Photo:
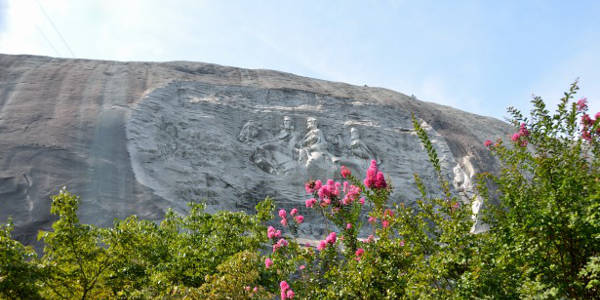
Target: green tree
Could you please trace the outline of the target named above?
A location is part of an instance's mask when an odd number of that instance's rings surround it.
[[[79,198],[63,188],[58,195],[52,197],[51,212],[60,218],[52,225],[52,231],[41,231],[37,237],[45,242],[44,254],[40,262],[43,274],[41,281],[44,291],[44,296],[51,298],[73,299],[77,298],[84,299],[107,297],[106,291],[101,284],[104,280],[104,276],[112,258],[106,254],[106,250],[102,245],[103,230],[92,225],[80,224],[76,213],[79,205]]]
[[[35,253],[30,247],[26,247],[11,238],[11,233],[14,228],[11,219],[7,224],[0,226],[0,298],[17,299],[36,299],[40,297],[38,293],[38,286],[34,283],[39,279],[41,275],[36,265],[30,262],[36,257]]]
[[[598,298],[597,290],[588,288],[591,278],[582,271],[591,258],[600,255],[600,188],[599,129],[598,113],[595,120],[588,115],[586,102],[584,98],[576,102],[571,102],[578,88],[576,81],[561,100],[555,113],[550,114],[541,98],[536,97],[531,101],[534,107],[529,118],[524,117],[517,109],[509,109],[513,117],[513,124],[520,130],[512,136],[512,144],[508,147],[500,141],[489,147],[502,163],[503,167],[499,175],[486,174],[484,178],[491,180],[497,188],[494,196],[499,199],[500,204],[489,211],[487,219],[491,227],[487,235],[491,236],[492,248],[496,265],[489,274],[502,279],[503,284],[520,293],[520,297],[543,297]],[[489,199],[490,195],[483,193],[484,197]]]

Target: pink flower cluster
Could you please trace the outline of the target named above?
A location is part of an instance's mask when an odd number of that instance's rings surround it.
[[[292,299],[294,296],[295,295],[293,291],[290,287],[288,283],[285,281],[281,281],[280,284],[280,290],[281,300],[290,299]]]
[[[493,143],[492,141],[488,139],[488,140],[485,141],[484,144],[485,147],[490,147]]]
[[[267,230],[267,235],[269,239],[272,239],[277,238],[281,236],[281,231],[279,230],[275,230],[275,228],[271,226],[269,226]]]
[[[592,135],[592,131],[590,130],[594,125],[600,118],[600,112],[599,112],[595,114],[595,119],[592,119],[588,114],[584,114],[582,117],[581,122],[583,126],[582,133],[582,138],[586,140],[591,140]],[[600,134],[600,127],[596,128],[596,133]]]
[[[349,185],[349,187],[347,182],[344,182],[344,191],[346,194],[341,202],[345,205],[349,205],[357,199],[361,192],[361,191],[359,187],[353,185]]]
[[[369,235],[367,238],[366,242],[369,243],[373,242],[375,239],[374,235]]]
[[[265,265],[266,269],[268,269],[273,265],[273,261],[269,258],[267,257],[265,260]]]
[[[358,262],[361,259],[364,253],[365,252],[363,248],[358,248],[355,253],[355,258]]]
[[[580,98],[582,99],[578,100],[576,106],[578,111],[582,111],[586,109],[587,107],[587,98]]]
[[[347,176],[351,175],[351,171],[345,166],[341,166],[341,170],[340,172],[343,178],[347,178]]]
[[[283,209],[282,208],[279,212],[279,215],[281,219],[280,224],[281,222],[282,226],[286,226],[288,225],[287,218],[287,214],[285,210]]]
[[[297,224],[299,224],[303,223],[304,219],[304,217],[303,216],[298,214],[298,210],[295,208],[293,208],[290,212],[290,214],[294,219]]]
[[[298,214],[298,210],[294,207],[290,212],[290,214],[296,223],[299,224],[303,223],[304,219],[304,217],[303,216]],[[280,222],[283,226],[288,226],[287,213],[284,209],[279,210],[279,215],[281,219]]]
[[[318,196],[321,201],[320,205],[324,207],[329,206],[327,205],[331,204],[331,200],[338,196],[339,197],[341,184],[338,182],[334,182],[334,180],[330,179],[328,181],[327,179],[327,184],[323,185],[318,191]]]
[[[518,143],[521,147],[523,147],[527,146],[528,142],[525,138],[530,134],[527,128],[525,127],[526,125],[525,123],[521,123],[519,131],[511,136],[511,140],[514,142]]]
[[[273,244],[273,252],[276,252],[279,248],[283,247],[288,246],[288,241],[282,238],[277,242],[278,243]]]
[[[368,168],[366,177],[364,180],[364,185],[368,188],[386,188],[387,186],[384,176],[382,172],[378,170],[377,165],[377,161],[373,160],[372,159],[370,167]]]
[[[330,232],[330,233],[326,238],[325,240],[321,240],[317,248],[320,251],[324,250],[328,245],[332,245],[336,243],[337,239],[337,235],[336,232]]]
[[[321,188],[322,184],[321,180],[318,180],[314,181],[310,181],[305,184],[305,189],[308,194],[312,194],[313,193]]]

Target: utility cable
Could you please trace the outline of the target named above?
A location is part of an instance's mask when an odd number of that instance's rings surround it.
[[[54,23],[44,9],[42,5],[39,1],[40,0],[35,0],[40,8],[40,9],[49,22],[52,26],[55,31],[61,39],[62,41],[65,45],[68,50],[71,54],[73,58],[75,58],[75,54],[74,53],[71,49],[67,42],[57,28]]]
[[[53,45],[51,42],[44,33],[38,25],[35,25],[35,26],[38,31],[50,46],[53,49],[57,56],[61,56],[59,52]]]

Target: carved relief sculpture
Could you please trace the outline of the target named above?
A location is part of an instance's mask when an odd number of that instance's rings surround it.
[[[360,134],[357,128],[352,127],[350,130],[351,141],[349,146],[350,152],[353,156],[363,159],[367,160],[376,159],[375,154],[371,150],[360,138]]]

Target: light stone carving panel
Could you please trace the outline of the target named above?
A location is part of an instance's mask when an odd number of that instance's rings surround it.
[[[416,198],[417,192],[413,182],[413,172],[419,173],[434,191],[435,176],[415,133],[403,128],[411,128],[410,112],[394,107],[384,107],[299,91],[263,89],[249,87],[208,85],[196,82],[176,82],[152,92],[132,111],[127,126],[128,146],[137,180],[171,202],[171,206],[179,210],[185,210],[188,201],[205,201],[212,212],[219,209],[252,211],[255,204],[267,196],[274,197],[278,207],[288,208],[295,207],[303,208],[306,196],[302,184],[309,179],[341,179],[338,171],[342,164],[348,167],[362,179],[371,159],[376,159],[384,173],[391,178],[393,184],[403,188],[394,190],[394,201],[406,202]],[[422,122],[434,142],[449,180],[461,176],[460,189],[466,182],[462,169],[452,170],[457,164],[443,138],[427,124]],[[307,225],[300,230],[305,234],[318,234],[324,227]]]

